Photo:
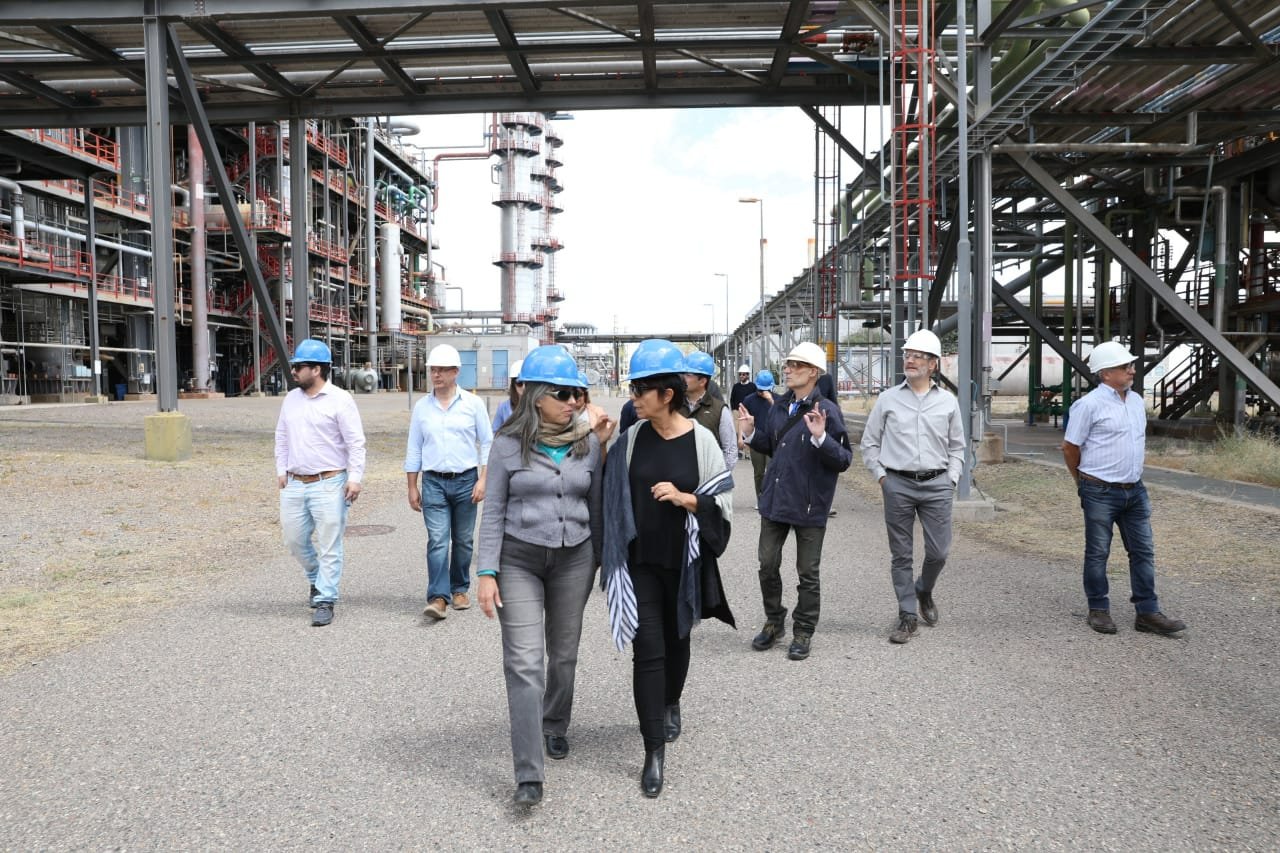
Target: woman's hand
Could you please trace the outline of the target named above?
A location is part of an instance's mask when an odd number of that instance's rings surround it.
[[[602,447],[606,444],[612,436],[617,423],[606,414],[600,416],[592,429]]]
[[[483,614],[490,619],[494,618],[496,612],[494,607],[501,608],[502,604],[496,578],[489,575],[479,575],[477,585],[477,598]]]
[[[695,495],[688,493],[680,492],[672,483],[664,481],[656,484],[650,489],[654,498],[661,502],[668,502],[690,511],[696,510],[697,500]]]

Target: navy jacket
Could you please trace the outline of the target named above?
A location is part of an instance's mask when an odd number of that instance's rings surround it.
[[[776,400],[763,422],[758,419],[750,444],[753,449],[772,456],[764,476],[759,508],[761,516],[775,522],[804,527],[825,527],[832,502],[839,474],[848,469],[852,460],[852,452],[841,411],[834,403],[817,393],[816,389],[800,405],[799,411],[810,411],[816,404],[827,415],[826,434],[821,447],[814,447],[807,424],[800,417],[782,433],[791,417],[788,412],[794,397],[791,391]]]

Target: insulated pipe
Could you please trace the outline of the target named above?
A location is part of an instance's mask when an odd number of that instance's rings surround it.
[[[192,349],[194,390],[198,392],[208,390],[210,357],[208,320],[206,244],[204,189],[204,174],[205,168],[204,153],[194,126],[188,126],[188,161],[191,195],[189,200],[191,232],[190,269],[192,312]]]
[[[367,301],[368,363],[376,367],[378,360],[378,351],[377,330],[378,326],[377,307],[377,285],[375,274],[377,266],[376,223],[375,142],[376,118],[370,116],[366,121],[366,173],[365,177],[366,189],[366,265],[365,280],[367,291]]]
[[[95,238],[95,247],[106,248],[147,258],[152,258],[152,251],[118,243],[100,238]],[[68,238],[83,242],[87,242],[84,234],[37,222],[36,227],[38,231]]]
[[[0,177],[0,189],[8,190],[13,195],[13,215],[11,221],[15,238],[19,242],[25,241],[25,220],[24,191],[22,186],[16,182],[7,178]]]

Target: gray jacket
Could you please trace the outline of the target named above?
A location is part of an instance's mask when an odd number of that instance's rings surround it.
[[[599,565],[601,551],[602,455],[597,438],[589,436],[590,450],[586,457],[575,458],[571,452],[558,465],[543,452],[534,450],[526,467],[518,441],[514,436],[502,435],[494,439],[488,460],[485,497],[478,539],[475,569],[501,571],[503,538],[507,535],[526,543],[551,548],[571,547],[591,539],[594,565]]]

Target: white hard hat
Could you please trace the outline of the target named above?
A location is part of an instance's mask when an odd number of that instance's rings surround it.
[[[427,360],[427,367],[461,367],[461,360],[458,350],[450,344],[438,344],[431,351]]]
[[[941,359],[942,351],[941,342],[937,335],[930,331],[921,329],[911,334],[903,344],[903,350],[911,350],[919,352],[923,352]]]
[[[1112,341],[1107,341],[1096,346],[1089,355],[1088,366],[1091,373],[1097,373],[1102,369],[1129,364],[1138,358],[1131,354],[1122,344]]]
[[[823,373],[826,369],[826,355],[822,348],[811,342],[801,342],[795,346],[787,356],[786,360],[800,361],[818,368]]]
[[[517,381],[524,363],[522,359],[515,361],[510,367],[509,372],[510,379]]]
[[[749,365],[744,363],[744,364],[739,365],[737,371],[740,375],[744,373],[749,374],[751,373],[751,369]]]

